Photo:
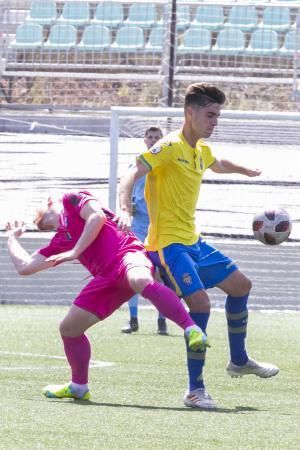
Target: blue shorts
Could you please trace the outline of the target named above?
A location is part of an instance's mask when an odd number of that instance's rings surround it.
[[[230,274],[238,269],[235,263],[229,258],[200,238],[195,245],[172,244],[156,252],[148,252],[150,258],[155,266],[158,266],[163,280],[165,284],[175,290],[178,295],[183,297],[188,296],[199,290],[212,288],[227,278]]]

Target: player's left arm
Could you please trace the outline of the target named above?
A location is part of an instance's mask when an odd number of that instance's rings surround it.
[[[45,270],[53,266],[53,263],[47,261],[45,257],[38,252],[32,253],[34,254],[29,254],[21,244],[20,245],[19,239],[25,231],[24,225],[16,222],[13,227],[9,222],[6,227],[8,239],[7,243],[8,247],[8,251],[13,264],[14,264],[15,268],[19,275],[31,275],[38,272]]]
[[[54,262],[54,265],[60,264],[66,261],[70,261],[78,258],[92,243],[96,238],[100,232],[106,220],[105,214],[104,214],[100,205],[96,200],[90,200],[84,204],[80,211],[80,216],[85,222],[84,228],[80,237],[75,245],[72,250],[67,251],[59,254],[50,256],[47,260],[48,261]]]
[[[219,160],[216,160],[215,162],[210,168],[213,172],[221,174],[237,173],[250,177],[255,177],[260,175],[261,174],[261,170],[257,169],[247,168],[247,167],[236,164],[231,161],[223,159]]]

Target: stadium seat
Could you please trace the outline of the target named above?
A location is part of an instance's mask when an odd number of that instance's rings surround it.
[[[224,15],[223,8],[218,5],[207,5],[205,6],[200,6],[197,8],[195,17],[191,24],[192,27],[200,27],[209,30],[213,31],[217,31],[223,28],[224,22]]]
[[[179,5],[178,4],[176,21],[177,25],[177,30],[182,32],[183,31],[184,31],[190,26],[191,22],[191,17],[190,6],[188,5]]]
[[[251,36],[249,45],[246,49],[246,53],[253,55],[261,56],[265,56],[274,54],[278,52],[278,37],[277,32],[273,30],[267,29],[266,30],[261,28],[254,31]]]
[[[279,31],[286,32],[290,27],[290,13],[289,8],[285,7],[273,6],[269,6],[264,9],[262,21],[260,25],[265,29],[271,29],[275,31]]]
[[[87,25],[90,21],[90,11],[88,2],[78,1],[73,1],[69,2],[65,2],[63,8],[61,16],[58,20],[62,23],[69,24],[75,26],[83,26]]]
[[[100,3],[97,5],[94,17],[92,20],[92,23],[98,24],[106,26],[110,28],[116,28],[120,26],[124,20],[124,16],[123,7],[121,3],[113,2],[106,2],[104,3]]]
[[[243,31],[237,28],[227,28],[220,31],[217,37],[216,44],[212,48],[213,54],[224,55],[237,55],[243,53],[245,49],[245,37]]]
[[[296,30],[291,30],[290,32],[289,30],[285,36],[284,41],[282,46],[279,50],[279,53],[284,56],[293,56],[296,50],[300,52],[300,40],[299,40],[297,45],[297,34]]]
[[[242,31],[247,32],[253,31],[257,26],[257,22],[258,22],[256,9],[254,5],[235,5],[231,7],[228,16],[228,20],[225,26],[231,27],[236,27]]]
[[[180,53],[192,53],[196,54],[210,51],[211,47],[211,31],[197,26],[198,27],[191,27],[184,32],[182,44],[179,45],[177,51]]]
[[[33,1],[31,4],[30,9],[26,18],[26,21],[34,22],[43,25],[52,25],[56,21],[57,17],[57,11],[55,2],[50,0],[42,1]]]
[[[111,46],[111,50],[119,52],[135,52],[144,48],[144,36],[143,29],[139,27],[125,25],[117,30],[115,42]]]
[[[54,25],[50,30],[49,36],[47,41],[45,42],[44,47],[45,49],[58,50],[69,50],[75,48],[77,39],[77,30],[73,25],[60,23]]]
[[[80,42],[77,47],[80,51],[101,51],[105,50],[109,48],[111,43],[111,37],[110,30],[108,27],[96,24],[91,24],[86,27],[83,32],[82,38]]]
[[[149,36],[148,42],[146,43],[145,50],[147,52],[157,53],[161,53],[163,48],[164,39],[165,33],[165,29],[163,26],[159,26],[152,29]]]
[[[133,3],[130,7],[128,17],[124,22],[125,25],[131,25],[136,26],[142,28],[150,28],[157,23],[157,14],[155,4],[147,3]]]
[[[43,28],[41,25],[34,23],[25,23],[18,26],[16,30],[16,39],[11,43],[10,47],[17,49],[34,49],[43,46]]]

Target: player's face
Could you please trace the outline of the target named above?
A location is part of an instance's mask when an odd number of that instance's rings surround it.
[[[220,113],[221,106],[216,103],[211,103],[206,106],[202,107],[197,106],[193,107],[189,107],[190,126],[191,126],[193,133],[199,136],[199,138],[206,138],[210,137],[213,132],[214,128],[217,124]]]
[[[162,134],[158,131],[149,131],[145,137],[144,136],[144,141],[147,147],[147,149],[150,149],[158,140],[162,138]]]

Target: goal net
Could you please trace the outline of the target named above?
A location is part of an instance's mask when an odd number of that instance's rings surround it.
[[[295,168],[300,164],[300,113],[278,113],[224,110],[221,115],[218,126],[208,142],[217,158],[222,159],[229,159],[242,165],[262,169],[262,176],[255,178],[250,178],[237,174],[220,175],[208,170],[205,175],[196,213],[197,228],[204,234],[223,237],[252,237],[252,218],[259,210],[274,206],[280,206],[287,210],[294,221],[291,239],[300,239],[300,229],[297,221],[299,214],[299,192],[300,184],[298,172]],[[165,134],[182,126],[183,110],[174,108],[137,108],[113,107],[111,111],[110,146],[109,205],[114,211],[117,207],[118,181],[138,153],[144,150],[143,138],[145,130],[151,126],[159,126]]]

